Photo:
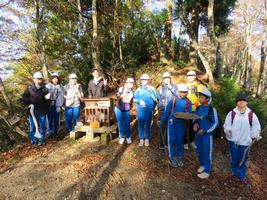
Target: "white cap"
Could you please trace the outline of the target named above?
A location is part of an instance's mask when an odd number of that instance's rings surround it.
[[[77,79],[78,78],[76,74],[75,73],[71,73],[69,76],[69,79]]]
[[[168,72],[164,72],[163,74],[163,78],[171,78],[171,74]]]
[[[187,76],[196,76],[196,72],[191,70],[187,73]]]
[[[150,79],[148,74],[141,74],[143,75],[139,78],[142,80],[149,80]]]
[[[134,83],[134,79],[132,78],[127,78],[126,83]]]
[[[203,89],[200,93],[199,91],[199,94],[203,94],[203,95],[208,97],[211,98],[212,96],[211,92],[207,89]]]
[[[51,77],[59,77],[59,74],[57,72],[53,72],[51,75]]]
[[[33,74],[33,78],[36,79],[43,79],[43,76],[41,72],[36,72]]]
[[[188,92],[188,86],[185,84],[179,84],[178,87],[178,91],[181,92]]]

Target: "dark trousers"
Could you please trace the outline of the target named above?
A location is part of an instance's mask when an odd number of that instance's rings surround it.
[[[188,144],[194,142],[195,138],[195,134],[193,130],[193,124],[192,120],[188,120],[186,123],[185,134],[184,139],[183,143],[184,141],[184,144]]]

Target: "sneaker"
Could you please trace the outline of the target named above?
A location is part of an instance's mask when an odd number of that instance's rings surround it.
[[[204,166],[200,166],[197,171],[198,173],[202,173],[204,170],[205,169]]]
[[[119,140],[119,144],[123,144],[125,140],[124,138],[120,138]]]
[[[196,142],[192,142],[191,144],[190,142],[190,146],[194,149],[197,149],[197,147],[195,143]]]
[[[145,139],[145,146],[147,146],[148,148],[149,144],[149,139]]]
[[[139,145],[140,147],[144,145],[144,140],[142,139],[140,139]]]
[[[183,158],[179,157],[174,159],[176,160],[178,166],[181,167],[183,167],[184,164],[182,159]]]
[[[127,144],[131,144],[132,142],[130,137],[128,138],[126,138],[126,140]]]
[[[186,150],[190,149],[189,148],[188,144],[184,144],[184,149]]]
[[[200,179],[205,179],[209,178],[210,174],[209,174],[205,172],[202,173],[197,175]]]
[[[175,159],[171,159],[170,157],[170,163],[171,167],[176,168],[178,168],[178,165]]]

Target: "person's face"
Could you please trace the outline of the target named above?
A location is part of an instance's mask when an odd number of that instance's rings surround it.
[[[57,85],[58,83],[58,78],[56,77],[52,77],[51,82],[53,83],[51,84]]]
[[[187,92],[182,92],[184,91],[180,92],[179,93],[180,98],[183,98],[181,99],[186,98],[187,94]]]
[[[169,78],[163,78],[163,82],[166,84],[170,84],[171,83],[171,79]]]
[[[71,78],[70,80],[69,78],[69,83],[73,85],[77,83],[77,79],[75,79]]]
[[[92,74],[94,78],[98,78],[99,76],[99,72],[96,70],[94,70]]]
[[[246,108],[248,103],[246,102],[248,101],[240,100],[237,102],[237,107],[242,109]]]
[[[129,89],[132,89],[134,85],[133,83],[126,83],[126,87]]]
[[[200,94],[199,97],[199,102],[202,104],[207,104],[209,99],[203,95]]]
[[[141,85],[144,86],[148,85],[149,80],[141,80]]]
[[[197,76],[187,76],[187,81],[191,83],[195,81],[196,77]]]
[[[33,79],[33,82],[36,83],[34,84],[39,86],[43,83],[43,79],[35,79],[37,78]]]

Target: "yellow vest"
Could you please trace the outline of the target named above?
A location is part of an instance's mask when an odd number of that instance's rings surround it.
[[[193,83],[189,83],[188,81],[187,85],[189,90],[188,91],[188,96],[187,96],[192,103],[192,111],[195,111],[198,106],[200,105],[198,93],[202,91],[203,89],[203,87],[195,81]]]

